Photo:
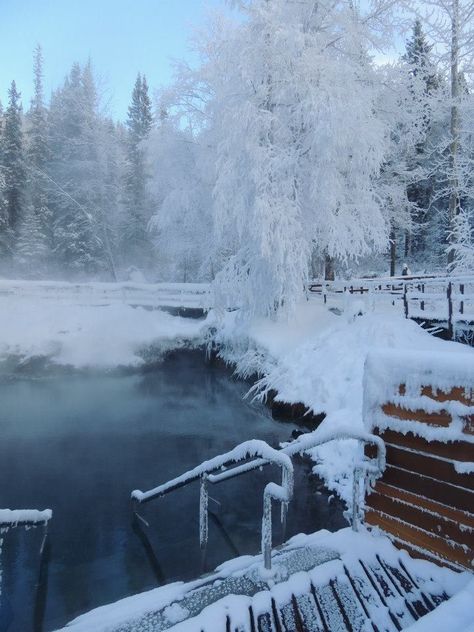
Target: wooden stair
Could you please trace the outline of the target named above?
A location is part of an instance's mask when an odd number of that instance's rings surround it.
[[[376,537],[365,530],[359,534],[346,529],[335,533],[321,532],[321,535],[299,536],[298,548],[290,543],[275,555],[279,570],[272,581],[263,581],[259,569],[262,562],[256,558],[250,559],[248,567],[224,578],[212,576],[198,586],[194,583],[180,599],[142,617],[116,627],[114,632],[252,632],[395,632],[408,628],[451,596],[452,572],[414,559],[399,551],[385,538]],[[94,629],[94,620],[84,621],[77,631]],[[287,568],[293,568],[284,578],[278,575]],[[314,565],[308,555],[322,561]],[[298,570],[305,558],[309,562]],[[71,623],[71,632],[77,632]]]

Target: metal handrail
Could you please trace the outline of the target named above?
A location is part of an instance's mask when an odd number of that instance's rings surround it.
[[[203,548],[208,542],[208,483],[215,484],[272,463],[280,466],[282,470],[282,484],[268,483],[264,490],[261,546],[265,570],[271,570],[272,529],[271,510],[271,499],[279,500],[281,504],[281,521],[285,525],[288,506],[293,494],[293,465],[290,457],[336,440],[356,440],[363,445],[370,444],[376,446],[377,454],[375,462],[364,459],[356,463],[354,470],[352,508],[352,529],[358,531],[360,519],[360,481],[362,476],[372,481],[382,474],[385,467],[386,452],[384,443],[381,438],[366,432],[343,428],[332,432],[315,432],[302,435],[296,440],[279,450],[275,450],[263,441],[255,440],[244,442],[229,452],[204,462],[195,468],[147,492],[136,490],[132,493],[132,500],[141,503],[163,496],[196,480],[200,479],[200,511],[199,515],[200,533],[200,544]],[[228,465],[254,456],[259,458],[222,470]],[[219,473],[213,474],[218,469]]]
[[[356,464],[354,470],[351,521],[353,530],[358,531],[360,519],[360,481],[362,476],[373,481],[381,475],[385,468],[386,460],[386,451],[384,441],[379,437],[364,431],[357,431],[350,428],[342,428],[336,431],[316,432],[303,434],[296,440],[283,447],[280,452],[289,456],[294,456],[336,440],[355,440],[364,445],[369,444],[374,446],[377,451],[375,463],[364,459]],[[209,476],[209,481],[215,483],[240,475],[268,464],[269,462],[262,457],[244,464],[233,467],[218,474]]]
[[[263,441],[259,440],[250,440],[237,446],[232,450],[216,457],[155,488],[146,492],[136,490],[132,492],[132,499],[136,502],[142,503],[163,496],[196,480],[200,480],[199,530],[201,547],[205,547],[208,540],[208,482],[214,483],[219,481],[212,479],[212,472],[219,470],[229,464],[248,459],[256,456],[266,464],[271,463],[279,466],[282,471],[282,480],[281,485],[271,482],[265,486],[263,496],[263,508],[261,546],[265,569],[271,571],[272,528],[272,499],[280,502],[282,507],[281,516],[283,522],[286,518],[287,508],[293,494],[293,465],[290,457],[281,450],[276,450]]]

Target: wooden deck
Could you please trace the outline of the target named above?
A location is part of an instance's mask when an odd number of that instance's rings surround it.
[[[114,627],[101,627],[107,619],[107,608],[125,611],[118,603],[88,614],[66,628],[63,632],[100,632],[104,630],[118,632],[160,632],[166,630],[177,632],[360,632],[394,632],[405,629],[452,596],[452,571],[428,562],[410,558],[407,553],[398,550],[386,537],[368,533],[364,528],[359,534],[345,528],[337,533],[321,532],[306,536],[297,536],[274,554],[274,578],[264,579],[261,574],[261,556],[241,558],[228,562],[217,573],[178,588],[179,593],[164,601],[161,597],[170,588],[165,586],[149,593],[147,612],[133,615]],[[153,603],[162,605],[153,608]]]

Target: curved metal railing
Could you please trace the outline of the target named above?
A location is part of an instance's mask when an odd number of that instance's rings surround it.
[[[263,441],[259,440],[250,440],[237,446],[232,450],[205,462],[181,475],[165,483],[146,492],[136,490],[132,492],[132,499],[136,502],[143,503],[170,493],[196,480],[200,480],[200,498],[199,523],[200,543],[201,547],[206,546],[208,539],[208,482],[214,483],[218,482],[218,475],[212,475],[216,470],[220,470],[230,464],[258,456],[257,461],[262,461],[266,464],[272,463],[280,467],[282,472],[281,485],[271,482],[265,486],[263,496],[263,508],[261,538],[261,546],[265,569],[271,570],[272,528],[272,500],[280,501],[282,507],[281,516],[283,522],[286,518],[287,508],[293,494],[293,465],[290,457],[281,450],[276,450]]]
[[[206,546],[208,539],[208,483],[215,484],[272,463],[280,466],[282,473],[281,485],[271,482],[264,488],[263,502],[262,531],[261,547],[265,569],[271,570],[272,528],[272,499],[281,502],[281,522],[285,525],[288,506],[293,494],[293,465],[290,457],[321,446],[336,440],[356,440],[363,446],[368,444],[374,446],[377,452],[375,460],[364,456],[355,463],[353,485],[351,520],[353,530],[357,531],[361,520],[360,483],[362,479],[373,481],[385,470],[385,444],[381,438],[363,431],[356,431],[350,428],[341,428],[334,432],[325,432],[317,431],[301,435],[298,439],[277,450],[260,440],[253,440],[242,443],[230,451],[205,462],[181,475],[146,492],[136,490],[132,492],[132,498],[135,502],[144,503],[172,492],[196,480],[200,480],[199,530],[201,547]],[[245,463],[234,465],[245,459]]]

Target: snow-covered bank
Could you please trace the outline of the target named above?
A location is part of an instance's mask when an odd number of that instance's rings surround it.
[[[282,318],[274,322],[266,320],[257,320],[246,326],[238,323],[232,314],[222,323],[217,336],[223,358],[236,364],[238,373],[245,374],[257,373],[262,376],[253,391],[262,398],[271,390],[278,392],[276,400],[291,403],[304,403],[313,414],[324,413],[328,414],[348,408],[358,423],[361,419],[362,407],[362,383],[365,360],[369,352],[378,349],[406,350],[423,352],[428,351],[474,353],[469,347],[435,338],[414,322],[403,317],[397,310],[369,311],[361,300],[354,299],[342,313],[333,313],[319,300],[303,301],[290,321]]]
[[[42,357],[54,364],[82,369],[87,368],[110,369],[121,366],[138,366],[144,362],[150,349],[157,355],[170,349],[197,347],[203,344],[207,327],[205,321],[175,317],[159,310],[151,311],[122,304],[114,304],[103,306],[80,305],[69,302],[22,297],[8,296],[0,298],[0,363],[14,356],[22,363],[36,357]]]
[[[258,373],[261,377],[252,390],[255,396],[264,398],[271,390],[277,392],[276,400],[292,404],[303,403],[312,414],[326,413],[326,417],[321,428],[351,427],[355,430],[363,430],[363,384],[364,366],[368,353],[380,349],[412,354],[436,351],[443,354],[462,353],[474,358],[474,350],[458,343],[448,342],[432,336],[413,321],[405,319],[396,308],[385,307],[375,312],[361,299],[348,297],[343,310],[330,311],[320,300],[302,301],[291,320],[280,319],[274,322],[257,320],[248,325],[239,324],[233,314],[224,319],[217,334],[222,358],[236,365],[238,374],[247,375]],[[345,501],[350,501],[355,442],[340,441],[315,449],[312,454],[316,462],[315,470]]]

